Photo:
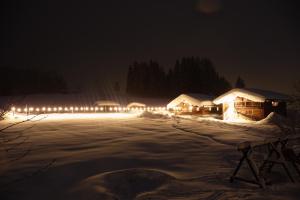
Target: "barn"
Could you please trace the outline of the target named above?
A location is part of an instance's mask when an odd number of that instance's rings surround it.
[[[223,119],[231,121],[241,120],[252,120],[257,121],[262,119],[269,115],[271,112],[275,112],[284,116],[287,114],[286,107],[286,103],[288,99],[288,95],[281,94],[276,92],[257,89],[235,88],[220,96],[216,98],[213,102],[218,105],[222,105],[223,115]]]
[[[202,94],[193,93],[191,94],[182,94],[173,100],[168,104],[167,105],[167,109],[172,112],[180,114],[192,113],[195,114],[205,114],[216,113],[221,111],[221,107],[216,106],[213,102],[213,97],[211,96],[206,95]]]

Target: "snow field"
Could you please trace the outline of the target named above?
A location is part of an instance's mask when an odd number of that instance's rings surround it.
[[[243,141],[255,141],[280,135],[280,131],[276,125],[265,123],[237,124],[199,118],[177,118],[163,114],[145,113],[139,116],[135,115],[114,117],[68,118],[56,118],[52,115],[45,118],[36,118],[31,122],[26,122],[8,129],[4,133],[6,139],[18,138],[6,144],[5,148],[13,148],[9,151],[1,154],[1,166],[6,166],[1,169],[1,188],[6,188],[1,193],[8,199],[118,199],[122,200],[137,199],[262,199],[298,199],[300,194],[298,185],[291,184],[279,171],[276,175],[278,181],[264,191],[259,189],[255,186],[241,183],[229,183],[229,178],[240,157],[240,153],[236,151],[236,145]],[[19,153],[29,149],[31,150],[24,158],[11,162]],[[8,120],[0,123],[1,128],[13,122]],[[14,148],[17,143],[21,144]],[[17,137],[21,134],[22,138]],[[26,138],[25,142],[20,143]]]

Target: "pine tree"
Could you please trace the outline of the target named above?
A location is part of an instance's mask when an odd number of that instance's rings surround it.
[[[245,86],[246,86],[244,81],[239,75],[236,81],[235,86],[237,88],[245,88]]]

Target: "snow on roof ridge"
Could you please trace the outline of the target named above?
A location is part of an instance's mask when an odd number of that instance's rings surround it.
[[[218,97],[213,101],[215,104],[219,104],[224,102],[228,100],[236,98],[238,96],[246,98],[253,101],[259,102],[263,102],[268,99],[282,100],[286,100],[288,99],[288,95],[283,94],[276,92],[266,90],[251,88],[235,88],[231,90]]]
[[[261,95],[263,95],[267,97],[267,96],[271,96],[272,95],[273,97],[277,97],[279,99],[287,99],[289,98],[288,95],[281,93],[269,90],[260,89],[256,88],[247,88],[245,89],[256,93],[261,93]]]
[[[128,104],[127,107],[135,107],[133,106],[142,107],[146,107],[146,104],[138,102],[132,102]]]
[[[169,108],[177,106],[179,104],[184,101],[189,103],[195,106],[199,106],[200,107],[204,105],[210,105],[214,104],[212,102],[213,97],[204,94],[190,93],[185,93],[180,95],[171,101],[167,106],[167,108]]]

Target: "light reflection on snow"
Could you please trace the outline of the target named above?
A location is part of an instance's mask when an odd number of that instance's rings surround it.
[[[234,101],[229,102],[227,103],[228,107],[226,111],[224,113],[224,120],[226,120],[230,122],[233,122],[237,120],[237,113],[234,106]]]
[[[73,113],[53,114],[55,113],[47,114],[34,115],[18,114],[10,112],[6,114],[6,118],[9,120],[25,120],[33,118],[37,119],[50,120],[58,120],[77,119],[120,119],[131,118],[136,117],[142,113],[140,112],[118,113]]]

